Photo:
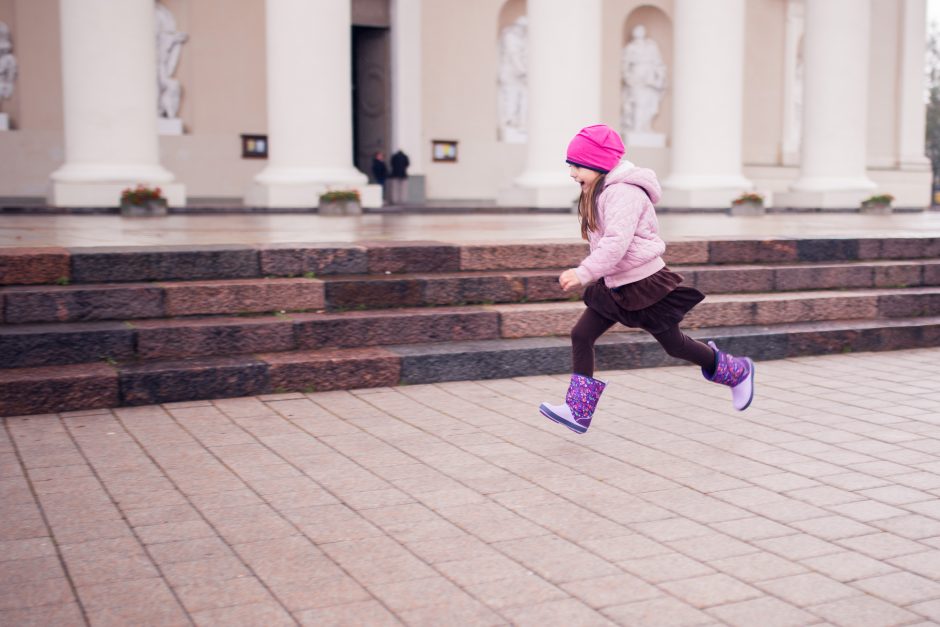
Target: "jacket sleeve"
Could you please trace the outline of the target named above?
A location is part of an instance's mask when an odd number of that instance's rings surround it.
[[[608,188],[600,200],[604,205],[604,218],[603,233],[592,251],[575,270],[582,284],[587,284],[606,276],[623,259],[633,240],[645,202],[647,198],[643,191],[634,185],[617,184]]]

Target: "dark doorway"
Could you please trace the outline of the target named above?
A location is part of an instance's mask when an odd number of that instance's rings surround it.
[[[389,27],[352,26],[353,137],[356,167],[371,177],[371,163],[373,154],[381,150],[388,160],[390,136],[390,42]]]

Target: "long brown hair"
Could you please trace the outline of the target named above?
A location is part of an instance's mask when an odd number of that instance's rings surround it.
[[[578,210],[582,239],[587,240],[589,231],[595,231],[597,228],[597,204],[598,198],[604,189],[606,175],[602,173],[591,183],[589,187],[581,192],[578,203]]]

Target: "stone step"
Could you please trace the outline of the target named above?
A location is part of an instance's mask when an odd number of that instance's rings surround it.
[[[314,311],[326,308],[336,311],[382,308],[575,300],[578,296],[562,292],[557,283],[558,269],[505,271],[469,271],[456,273],[380,275],[344,275],[313,279],[304,278],[228,279],[208,281],[90,284],[59,286],[12,286],[0,288],[3,322],[10,324],[120,320],[203,315],[236,315],[281,312]],[[673,268],[685,275],[686,283],[708,294],[847,288],[878,288],[940,285],[940,260],[887,261],[789,264],[772,266],[754,265],[677,265]]]
[[[327,390],[562,373],[570,372],[571,347],[567,338],[548,337],[397,345],[378,348],[333,349],[147,362],[124,365],[99,363],[0,370],[0,417],[118,406],[185,401],[291,391],[310,392]],[[718,327],[690,332],[695,338],[715,340],[725,351],[750,355],[758,361],[837,352],[880,351],[940,345],[940,316],[911,319],[821,322],[763,326]],[[598,369],[616,369],[654,367],[682,363],[666,356],[654,340],[642,332],[605,335],[597,344]]]
[[[153,319],[109,322],[31,324],[0,326],[0,354],[7,356],[0,364],[0,369],[98,362],[130,362],[263,352],[267,353],[318,349],[550,336],[567,336],[583,310],[582,302],[556,302],[552,303],[459,307],[435,307],[339,312],[296,313],[270,316]],[[768,294],[712,294],[686,317],[685,327],[746,326],[816,321],[906,318],[940,315],[940,287],[886,290],[817,291]]]
[[[73,284],[152,281],[204,280],[346,274],[420,273],[558,268],[576,265],[588,252],[585,242],[567,240],[561,241],[494,244],[456,244],[441,242],[288,243],[253,247],[238,245],[166,246],[0,248],[0,285]],[[935,259],[940,257],[940,238],[839,238],[793,239],[784,238],[769,240],[726,240],[669,242],[665,259],[671,264],[749,264],[906,259]]]
[[[689,335],[700,340],[714,340],[723,350],[740,355],[748,355],[758,361],[837,352],[884,351],[919,347],[940,346],[940,316],[913,319],[817,322],[761,326],[718,327],[689,331]],[[545,337],[415,345],[389,346],[385,349],[400,356],[400,383],[411,384],[565,373],[571,369],[571,347],[568,338]],[[598,370],[656,367],[686,363],[667,356],[651,336],[644,333],[620,333],[603,336],[596,344],[596,366]]]
[[[578,296],[563,292],[557,284],[558,269],[479,273],[442,273],[430,275],[324,277],[325,302],[328,309],[335,310],[475,304],[513,303],[576,300]],[[932,286],[940,285],[940,260],[902,260],[896,261],[813,263],[778,265],[727,265],[721,266],[677,265],[672,268],[682,274],[686,285],[698,288],[707,294],[767,292],[854,288],[858,289]]]
[[[266,279],[227,279],[211,281],[195,281],[140,283],[85,284],[61,286],[15,286],[0,288],[0,301],[3,305],[3,322],[11,324],[121,320],[203,315],[235,315],[324,309],[325,305],[323,282],[316,279],[298,278]]]
[[[683,327],[745,326],[817,321],[906,318],[940,315],[940,287],[921,287],[919,288],[856,290],[824,290],[778,293],[734,294],[711,294],[685,317]],[[488,308],[499,313],[500,336],[504,338],[538,337],[553,335],[567,335],[584,309],[584,304],[577,303],[544,303],[495,306]],[[611,332],[631,331],[617,324]]]

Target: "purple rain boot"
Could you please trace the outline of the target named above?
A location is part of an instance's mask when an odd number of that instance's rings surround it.
[[[716,357],[714,371],[711,377],[703,367],[702,374],[707,380],[727,386],[731,388],[734,408],[740,411],[746,410],[753,400],[754,392],[754,379],[755,367],[753,361],[747,357],[737,357],[719,350],[713,340],[707,343],[715,352]]]
[[[541,404],[539,409],[543,416],[567,427],[577,433],[582,434],[586,432],[590,425],[591,419],[602,393],[606,386],[606,382],[573,373],[566,396],[566,404],[556,405]]]

